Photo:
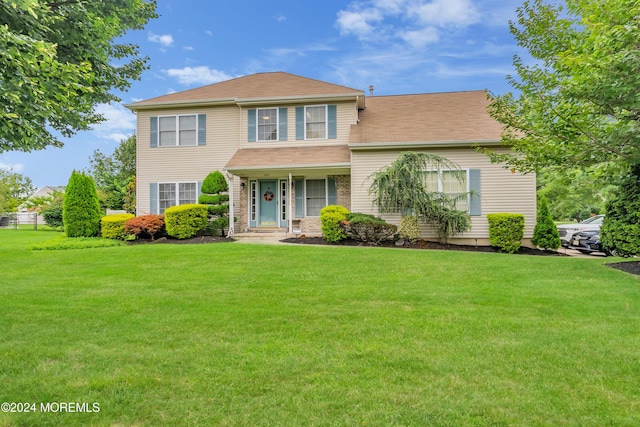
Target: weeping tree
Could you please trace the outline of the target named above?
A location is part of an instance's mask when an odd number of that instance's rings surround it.
[[[455,194],[437,191],[437,174],[445,170],[461,185],[465,185],[466,174],[456,163],[435,154],[426,152],[403,152],[393,164],[376,172],[370,176],[371,184],[369,192],[380,213],[399,213],[403,215],[409,213],[433,225],[438,233],[440,240],[446,242],[449,237],[455,234],[467,231],[471,228],[471,220],[469,214],[456,208],[457,202],[467,199],[469,193],[463,192]],[[436,175],[435,187],[433,178]]]

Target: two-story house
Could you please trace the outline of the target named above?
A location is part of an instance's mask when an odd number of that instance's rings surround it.
[[[472,230],[451,240],[488,244],[487,212],[515,212],[525,214],[525,239],[531,236],[535,220],[535,176],[515,174],[499,165],[491,164],[486,156],[477,152],[473,145],[488,145],[500,150],[501,125],[487,114],[488,99],[484,91],[388,96],[365,96],[364,91],[281,72],[255,74],[127,105],[137,116],[137,214],[162,213],[170,206],[197,202],[201,182],[210,171],[221,170],[230,181],[231,215],[238,218],[229,233],[258,229],[320,233],[319,210],[328,204],[339,204],[353,211],[378,214],[369,197],[370,175],[392,163],[402,151],[428,150],[456,162],[466,173],[466,182],[460,186],[447,171],[433,171],[433,185],[441,191],[457,193],[472,191],[467,203],[460,206],[472,216]],[[436,236],[424,223],[421,231],[424,237]],[[399,223],[399,215],[385,215],[387,221]]]

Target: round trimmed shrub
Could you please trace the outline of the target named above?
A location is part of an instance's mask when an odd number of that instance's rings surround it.
[[[321,209],[320,214],[321,228],[323,236],[328,242],[335,243],[346,238],[347,235],[344,229],[341,225],[341,222],[345,220],[349,212],[345,207],[338,205],[328,205]]]
[[[164,215],[148,214],[128,219],[125,224],[125,230],[128,234],[135,235],[136,238],[143,237],[149,237],[153,240],[156,234],[162,234],[165,228]]]
[[[496,213],[492,214],[488,214],[487,217],[489,224],[489,234],[491,245],[498,248],[503,251],[509,253],[514,253],[519,250],[524,233],[524,215],[512,213]]]
[[[101,234],[103,238],[125,240],[130,234],[126,232],[125,225],[126,221],[134,218],[134,214],[130,214],[115,214],[109,215],[102,217],[101,222]]]
[[[168,235],[180,239],[190,238],[205,230],[209,222],[207,213],[208,209],[207,205],[195,204],[185,204],[171,207],[165,210],[165,224]]]

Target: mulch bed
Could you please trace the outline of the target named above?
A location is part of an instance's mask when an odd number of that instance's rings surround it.
[[[487,246],[461,245],[448,244],[419,240],[412,244],[406,241],[404,245],[399,246],[393,241],[384,241],[378,247],[394,247],[412,249],[447,250],[451,250],[479,252],[497,253],[501,251],[495,247]],[[288,243],[310,244],[319,245],[354,246],[368,246],[361,242],[350,239],[346,239],[336,243],[329,243],[322,237],[302,237],[282,239],[282,241]],[[516,254],[550,256],[568,256],[564,254],[554,251],[550,251],[521,247]]]
[[[606,266],[624,271],[628,273],[636,275],[640,275],[640,261],[631,261],[629,262],[624,262],[605,264]]]

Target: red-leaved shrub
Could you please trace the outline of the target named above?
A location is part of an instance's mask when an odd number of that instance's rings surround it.
[[[147,215],[140,216],[126,220],[125,227],[125,231],[136,236],[136,238],[150,238],[153,240],[155,235],[159,233],[163,233],[165,228],[164,215],[149,214]]]

